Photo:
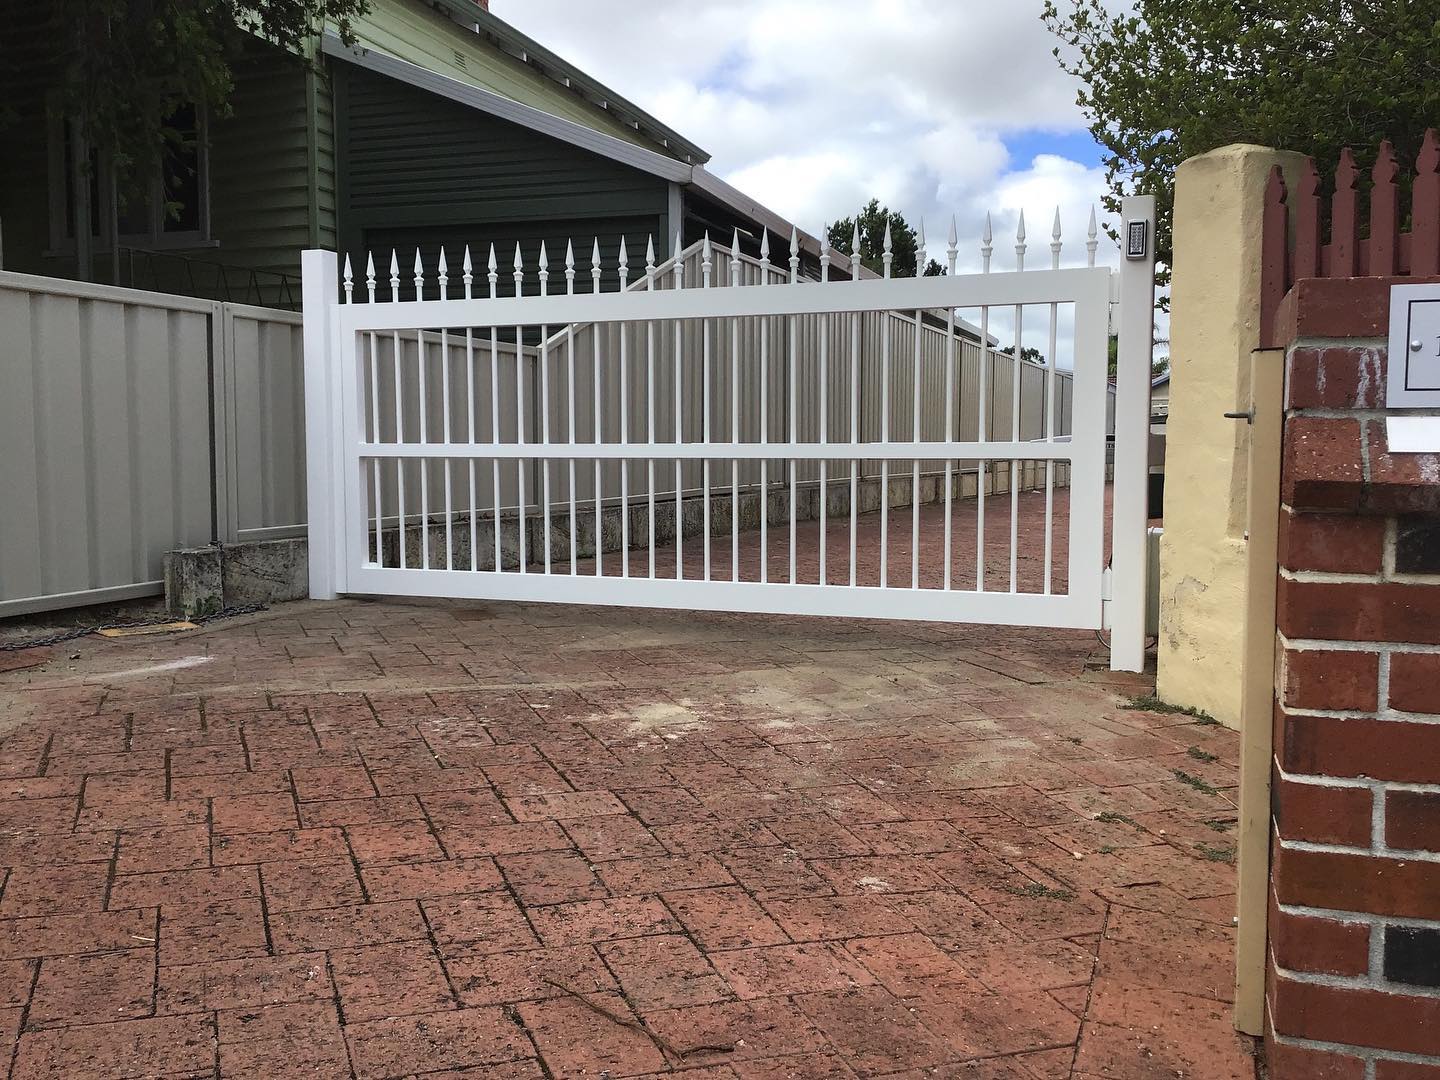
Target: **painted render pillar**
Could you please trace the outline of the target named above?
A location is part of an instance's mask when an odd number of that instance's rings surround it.
[[[1229,727],[1239,728],[1242,693],[1242,636],[1246,575],[1245,552],[1246,484],[1249,428],[1222,415],[1248,408],[1251,352],[1260,346],[1260,275],[1264,191],[1271,167],[1279,163],[1289,179],[1304,163],[1303,155],[1248,145],[1231,145],[1185,161],[1176,172],[1171,300],[1171,396],[1167,432],[1164,532],[1161,553],[1157,695],[1171,703],[1202,709]]]

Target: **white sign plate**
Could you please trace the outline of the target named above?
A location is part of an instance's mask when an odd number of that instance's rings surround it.
[[[1393,285],[1391,291],[1386,404],[1387,408],[1440,408],[1440,284]]]

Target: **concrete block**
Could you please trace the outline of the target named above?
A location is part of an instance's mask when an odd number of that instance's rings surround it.
[[[168,611],[175,616],[189,618],[209,614],[220,610],[224,606],[221,547],[215,546],[208,547],[167,552],[164,558],[165,593]]]

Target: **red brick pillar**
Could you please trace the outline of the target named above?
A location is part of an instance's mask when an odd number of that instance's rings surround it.
[[[1440,1080],[1440,456],[1388,454],[1383,406],[1389,279],[1301,280],[1287,297],[1280,316],[1288,339],[1277,606],[1278,699],[1276,709],[1266,1051],[1274,1080]]]

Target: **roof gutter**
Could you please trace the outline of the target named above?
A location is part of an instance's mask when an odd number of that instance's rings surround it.
[[[703,164],[711,159],[708,153],[639,107],[588,75],[577,67],[470,0],[429,0],[433,4],[446,10],[455,21],[475,28],[478,33],[492,38],[513,56],[540,69],[546,75],[649,136],[688,163]]]

